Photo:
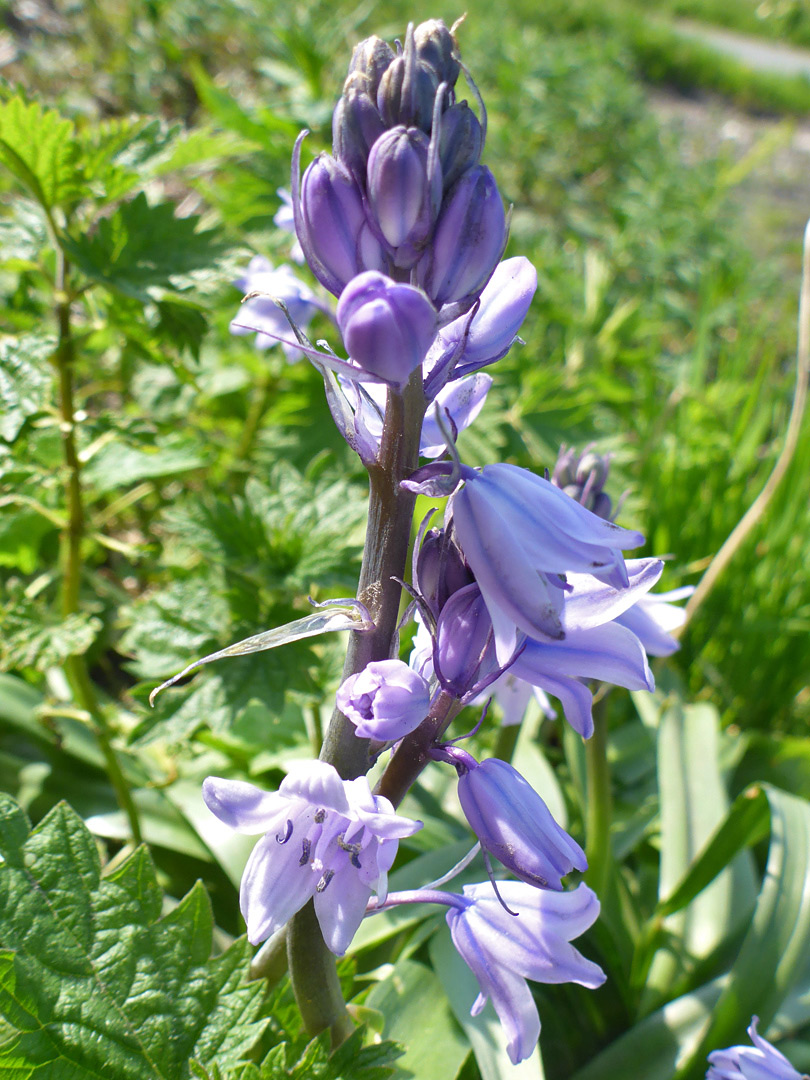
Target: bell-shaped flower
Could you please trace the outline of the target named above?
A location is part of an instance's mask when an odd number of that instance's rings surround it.
[[[496,758],[489,758],[478,763],[465,752],[463,759],[459,764],[458,797],[465,815],[483,850],[496,858],[521,880],[532,886],[562,891],[561,878],[575,869],[585,872],[587,863],[584,851],[557,823],[543,800],[521,774],[508,763]]]
[[[754,1016],[747,1032],[754,1046],[735,1046],[722,1050],[714,1051],[707,1056],[710,1066],[706,1074],[706,1080],[807,1080],[807,1076],[799,1073],[783,1054],[757,1032],[758,1017]]]
[[[291,337],[290,326],[286,316],[275,300],[282,300],[293,320],[301,329],[306,329],[314,315],[326,309],[305,283],[299,280],[291,266],[284,264],[275,268],[265,256],[256,255],[251,260],[245,273],[233,282],[245,295],[253,292],[262,294],[245,301],[230,326],[230,333],[240,336],[256,332],[255,346],[261,350],[277,344],[279,337]],[[284,342],[283,349],[289,359],[296,359],[301,355],[294,345]]]
[[[500,262],[481,294],[478,308],[471,319],[467,314],[460,316],[440,330],[427,358],[425,387],[427,396],[431,398],[435,386],[440,385],[448,378],[455,380],[499,360],[508,353],[524,320],[537,287],[537,273],[533,265],[525,257],[515,257]],[[445,371],[451,363],[453,370]]]
[[[250,941],[256,945],[282,927],[312,897],[326,945],[335,953],[344,953],[360,923],[372,891],[384,895],[387,888],[387,872],[395,857],[398,839],[419,830],[421,823],[397,816],[387,799],[371,795],[365,776],[353,781],[342,781],[334,767],[322,761],[294,764],[276,792],[268,793],[246,782],[208,777],[203,786],[203,796],[209,809],[228,826],[246,834],[264,833],[250,855],[241,882],[240,903]]]
[[[584,739],[593,735],[592,694],[586,680],[595,679],[613,683],[632,690],[654,690],[654,680],[641,641],[619,621],[623,613],[643,596],[657,581],[664,565],[659,560],[644,559],[627,561],[628,587],[617,589],[586,574],[567,574],[567,589],[561,615],[564,639],[530,639],[508,670],[512,676],[525,681],[560,700],[566,720]]]
[[[479,165],[465,171],[444,198],[430,248],[419,264],[420,282],[438,308],[446,304],[468,305],[480,294],[501,258],[506,242],[506,221],[502,200],[492,173],[484,166]]]
[[[478,585],[474,583],[453,593],[443,606],[437,621],[433,650],[433,669],[443,689],[465,703],[480,693],[502,673],[503,666],[499,665],[495,650],[492,622]]]
[[[414,264],[431,235],[441,197],[441,176],[438,168],[432,177],[428,167],[429,141],[421,130],[400,125],[386,132],[374,143],[368,158],[367,176],[369,208],[381,234],[393,253],[396,265],[407,268]]]
[[[463,466],[464,486],[455,492],[451,505],[452,521],[460,548],[474,573],[493,622],[498,660],[504,664],[515,651],[518,630],[534,639],[563,639],[564,633],[561,614],[567,587],[563,576],[571,572],[588,573],[610,583],[615,588],[627,587],[628,581],[622,550],[642,545],[644,537],[595,516],[544,479],[524,469],[497,463],[478,472]]]
[[[384,269],[387,259],[381,245],[371,230],[365,214],[362,193],[355,179],[346,167],[329,155],[322,154],[310,164],[304,175],[299,198],[294,197],[296,232],[311,270],[322,284],[338,297],[350,280],[363,271]]]
[[[436,333],[436,311],[423,291],[409,285],[398,283],[378,272],[369,271],[355,277],[344,289],[337,306],[337,319],[346,348],[352,360],[365,371],[396,387],[405,386],[413,370],[421,365]]]
[[[430,703],[430,692],[428,684],[417,672],[398,659],[370,662],[361,672],[347,678],[338,690],[336,700],[338,709],[354,724],[357,736],[383,742],[399,740],[418,727],[427,715]]]
[[[454,945],[477,979],[481,990],[471,1009],[472,1016],[478,1015],[490,998],[508,1037],[508,1053],[513,1065],[530,1056],[539,1039],[540,1021],[535,1002],[526,979],[547,983],[573,982],[592,989],[601,986],[606,977],[599,966],[583,957],[570,943],[592,925],[599,913],[599,903],[594,893],[582,883],[575,891],[560,893],[537,889],[522,882],[499,882],[498,889],[504,902],[515,915],[504,909],[489,882],[465,887],[459,904],[450,908],[446,917]]]
[[[662,593],[649,593],[642,597],[632,606],[617,617],[617,621],[636,635],[649,656],[660,657],[670,656],[680,648],[678,640],[671,636],[671,632],[683,626],[686,620],[686,613],[684,609],[677,606],[677,601],[688,598],[695,591],[692,585],[683,587]]]

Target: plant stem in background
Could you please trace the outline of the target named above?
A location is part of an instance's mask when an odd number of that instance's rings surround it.
[[[62,573],[61,598],[61,612],[64,619],[79,611],[82,567],[81,549],[85,528],[85,518],[82,498],[81,469],[75,438],[73,383],[73,367],[75,355],[70,319],[70,298],[66,290],[67,263],[62,253],[58,251],[55,312],[58,330],[57,348],[53,360],[58,376],[61,443],[66,473],[67,519],[60,537],[60,553]],[[106,769],[119,805],[126,815],[134,841],[139,844],[142,838],[137,811],[119,762],[111,743],[112,732],[100,706],[83,655],[73,655],[64,662],[65,673],[77,703],[89,716],[105,761]]]
[[[585,742],[586,772],[586,852],[589,868],[586,876],[589,883],[599,896],[606,893],[612,864],[611,835],[612,804],[610,770],[607,758],[608,732],[607,697],[603,696],[594,702],[594,735]]]
[[[788,469],[797,448],[805,409],[810,375],[810,220],[804,231],[803,253],[798,322],[797,369],[793,402],[784,445],[775,465],[762,490],[724,542],[707,569],[685,609],[687,620],[672,636],[679,637],[749,534],[761,519]]]

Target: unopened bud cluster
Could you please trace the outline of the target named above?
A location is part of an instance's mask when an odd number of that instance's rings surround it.
[[[354,276],[370,269],[421,288],[437,310],[452,304],[456,314],[468,309],[481,293],[501,257],[507,239],[504,206],[490,170],[479,162],[485,139],[483,126],[466,101],[457,101],[457,84],[461,70],[454,34],[438,19],[410,28],[398,53],[376,36],[365,40],[355,48],[342,94],[333,117],[333,154],[320,154],[305,172],[296,209],[296,229],[309,265],[322,284],[338,297]]]

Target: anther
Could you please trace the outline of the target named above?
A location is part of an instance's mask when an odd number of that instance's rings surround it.
[[[304,866],[309,862],[311,850],[311,840],[308,838],[304,838],[302,842],[302,855],[299,861],[299,866]]]
[[[316,887],[316,892],[321,893],[325,890],[333,878],[335,871],[330,869],[320,879]]]

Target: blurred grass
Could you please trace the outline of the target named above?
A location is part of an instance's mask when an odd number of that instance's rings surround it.
[[[527,342],[493,370],[497,385],[486,413],[461,444],[472,465],[500,457],[537,469],[552,467],[558,444],[596,442],[614,453],[614,491],[629,490],[622,520],[647,532],[650,552],[673,554],[663,587],[694,581],[762,486],[780,449],[792,393],[797,282],[785,277],[783,261],[760,258],[768,237],[744,234],[734,197],[735,163],[727,153],[686,161],[679,131],[662,129],[646,102],[649,81],[696,93],[710,89],[745,107],[794,114],[810,112],[808,82],[753,73],[640,14],[638,4],[513,0],[507,5],[472,4],[460,35],[464,56],[487,100],[491,120],[487,157],[514,212],[510,254],[526,253],[538,267],[540,290],[522,335]],[[19,55],[3,69],[8,78],[71,112],[101,116],[158,112],[168,120],[223,129],[249,142],[227,164],[185,173],[176,197],[200,200],[236,246],[282,257],[286,241],[272,226],[276,187],[286,182],[292,131],[311,127],[311,150],[328,144],[330,112],[354,41],[365,33],[402,34],[406,18],[456,15],[427,4],[337,5],[320,0],[289,7],[238,0],[157,0],[147,5],[105,0],[76,8],[42,6],[49,18],[8,23]],[[692,694],[713,699],[727,722],[800,731],[810,714],[806,641],[810,629],[808,476],[810,440],[806,427],[796,460],[770,511],[695,620],[675,661]],[[166,412],[165,424],[185,423],[206,446],[212,463],[187,481],[199,495],[223,476],[244,419],[243,394],[265,363],[225,331],[236,296],[224,281],[211,302],[214,327],[203,346],[203,380],[184,384],[177,370],[161,369],[163,391],[184,404]],[[318,377],[306,370],[277,379],[294,397],[274,399],[243,468],[263,474],[282,451],[302,467],[323,449],[324,411]],[[178,573],[158,542],[145,560],[131,569],[133,595]],[[128,408],[151,408],[144,358],[130,355],[140,395]],[[714,6],[672,2],[661,11],[713,18]],[[356,466],[330,433],[327,453],[357,474]],[[146,501],[140,511],[142,529],[153,528],[159,506]]]

